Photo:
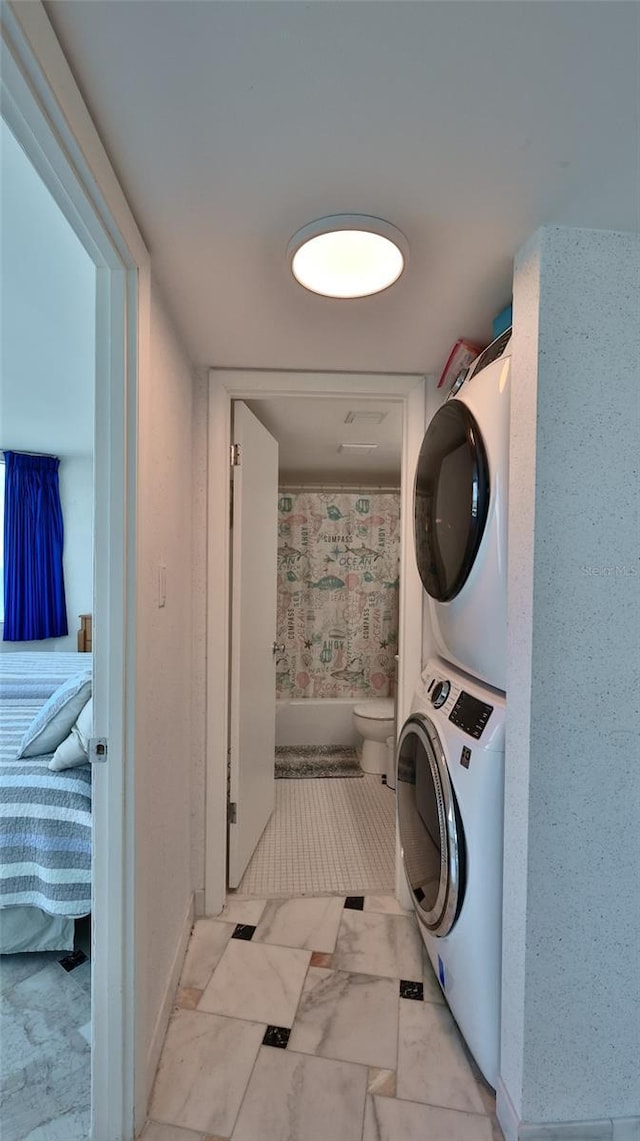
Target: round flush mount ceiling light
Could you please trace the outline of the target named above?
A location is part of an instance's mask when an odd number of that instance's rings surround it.
[[[408,244],[405,237],[396,227],[380,219],[362,215],[334,215],[308,224],[295,234],[288,245],[288,257],[292,272],[297,281],[308,290],[326,296],[337,298],[355,298],[368,296],[385,290],[401,276],[407,260]]]

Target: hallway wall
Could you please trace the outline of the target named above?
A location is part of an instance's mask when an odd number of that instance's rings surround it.
[[[152,278],[151,305],[151,370],[142,380],[139,404],[139,476],[137,545],[138,555],[137,592],[138,620],[137,686],[136,843],[137,848],[136,923],[138,958],[139,1033],[147,1055],[146,1084],[148,1093],[164,1031],[168,988],[181,955],[192,899],[190,818],[191,812],[191,695],[192,445],[192,371]],[[166,604],[159,607],[159,566],[166,566]]]

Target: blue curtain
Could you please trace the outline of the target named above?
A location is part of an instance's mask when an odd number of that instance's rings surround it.
[[[53,457],[30,455],[5,451],[4,587],[5,611],[3,640],[8,641],[37,640],[67,635],[68,631],[63,573],[63,523],[58,476],[59,460]]]

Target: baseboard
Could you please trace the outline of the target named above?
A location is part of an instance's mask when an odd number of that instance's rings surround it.
[[[517,1141],[612,1141],[613,1135],[611,1118],[600,1120],[566,1122],[534,1123],[523,1123],[520,1127]]]
[[[146,1103],[148,1107],[152,1091],[153,1084],[158,1066],[176,992],[194,920],[194,899],[193,894],[189,900],[176,950],[155,1025],[147,1055],[146,1086]]]
[[[606,1119],[586,1121],[534,1123],[521,1121],[501,1078],[499,1078],[496,1093],[496,1113],[506,1141],[640,1141],[640,1117],[620,1119]]]
[[[195,918],[202,918],[205,914],[205,893],[204,889],[194,891],[194,914]]]
[[[499,1077],[496,1089],[496,1113],[506,1141],[518,1141],[518,1131],[520,1124],[520,1118],[514,1107],[509,1094],[505,1086],[501,1077]]]

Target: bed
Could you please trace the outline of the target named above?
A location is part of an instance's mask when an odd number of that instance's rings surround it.
[[[36,714],[58,687],[92,662],[88,653],[38,652],[0,653],[0,953],[73,949],[74,920],[88,914],[91,908],[91,768],[89,764],[53,772],[48,767],[53,754],[16,759],[19,743]]]

